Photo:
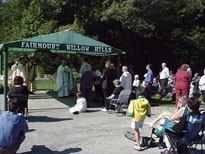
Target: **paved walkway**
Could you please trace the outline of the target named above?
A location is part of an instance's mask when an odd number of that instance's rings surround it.
[[[147,149],[143,151],[139,152],[132,149],[135,143],[129,140],[124,137],[124,133],[127,131],[132,131],[130,127],[131,118],[125,116],[119,117],[115,114],[111,114],[105,113],[100,111],[101,108],[89,108],[88,112],[76,115],[72,115],[68,110],[71,105],[75,103],[75,98],[58,99],[55,94],[47,94],[44,92],[40,92],[39,94],[31,96],[31,99],[29,99],[29,131],[26,135],[26,139],[19,149],[18,153],[25,154],[64,154],[77,153],[86,154],[90,153],[95,154],[120,154],[129,153],[158,154],[161,150],[157,149],[159,147]],[[145,122],[152,121],[163,109],[167,109],[167,107],[152,107],[152,118],[146,118]],[[144,124],[144,128],[140,130],[142,136],[150,136],[151,129],[148,125]],[[173,111],[175,108],[168,108]]]

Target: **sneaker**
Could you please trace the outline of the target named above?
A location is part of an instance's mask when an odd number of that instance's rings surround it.
[[[104,108],[102,109],[101,110],[101,111],[106,112],[107,112],[109,111],[105,108]]]
[[[202,101],[201,104],[205,105],[205,102]]]

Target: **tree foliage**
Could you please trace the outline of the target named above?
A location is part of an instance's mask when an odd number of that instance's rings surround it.
[[[135,72],[141,74],[145,72],[145,67],[147,63],[153,63],[155,73],[159,71],[161,62],[167,62],[169,67],[175,71],[177,67],[183,63],[191,64],[192,70],[200,72],[204,67],[205,51],[205,0],[117,0],[101,0],[99,1],[93,0],[13,0],[0,3],[0,38],[3,42],[7,42],[25,38],[32,37],[64,30],[69,29],[98,40],[120,49],[126,51],[127,55],[122,57],[122,64],[130,65],[131,63],[135,68]],[[34,55],[45,73],[55,73],[56,69],[62,58],[66,58],[70,64],[75,64],[75,67],[79,68],[79,62],[78,60],[80,56],[45,53],[38,53]],[[103,68],[105,58],[95,58],[96,62],[92,57],[87,60],[96,67]],[[17,57],[22,56],[28,57],[32,55],[26,53],[22,55],[16,54],[10,54],[10,62]],[[109,57],[115,62],[117,57]]]

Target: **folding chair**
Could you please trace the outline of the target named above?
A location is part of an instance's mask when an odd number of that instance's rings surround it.
[[[10,101],[12,99],[17,99],[18,104],[19,102],[20,109],[19,114],[20,112],[23,116],[24,114],[26,118],[28,121],[28,95],[26,94],[11,94],[13,95],[9,96]]]
[[[204,129],[204,125],[205,115],[188,115],[187,117],[188,127],[186,131],[184,133],[184,137],[179,139],[175,139],[174,137],[170,137],[169,135],[165,133],[165,134],[168,138],[171,144],[171,147],[175,152],[181,143],[181,145],[186,145],[188,149],[190,152],[188,153],[196,154],[196,146],[199,144],[201,144],[201,153],[203,148],[203,144],[204,132],[203,134]],[[161,126],[168,130],[174,133],[175,133],[172,128],[167,127],[166,125],[163,125]]]
[[[117,114],[118,113],[123,112],[123,109],[128,107],[128,101],[131,91],[132,90],[129,90],[125,89],[127,90],[122,90],[118,98],[119,99],[111,99],[110,105],[109,108],[110,111],[111,107],[111,106],[115,106],[115,110]]]

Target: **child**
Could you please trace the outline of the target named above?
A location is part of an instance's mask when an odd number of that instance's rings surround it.
[[[145,98],[145,89],[143,87],[139,87],[136,92],[136,100],[132,100],[129,105],[128,110],[128,116],[130,116],[132,117],[131,128],[135,130],[134,131],[136,139],[136,143],[137,143],[134,147],[134,149],[139,151],[141,150],[140,143],[140,135],[139,128],[141,128],[143,127],[143,123],[146,116],[150,116],[151,111],[151,107],[148,100],[146,99]]]
[[[79,92],[76,94],[77,98],[77,102],[73,107],[69,109],[70,112],[74,114],[78,114],[79,112],[83,112],[87,110],[87,103],[85,98],[81,96],[83,95],[81,94],[83,93]]]
[[[133,90],[135,90],[136,92],[136,90],[140,85],[139,75],[135,75],[134,77],[133,86]]]

